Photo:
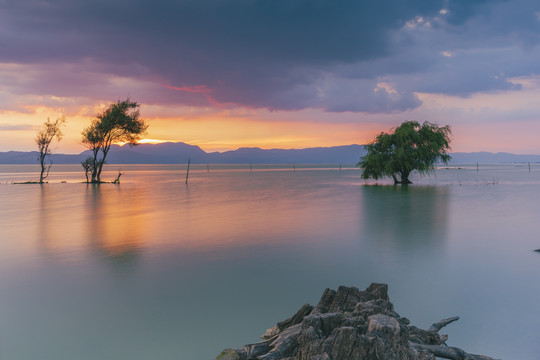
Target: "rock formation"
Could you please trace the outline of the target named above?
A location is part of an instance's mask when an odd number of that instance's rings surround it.
[[[458,348],[446,346],[447,336],[438,333],[443,327],[460,318],[455,317],[442,320],[425,331],[410,325],[410,321],[396,313],[387,293],[389,287],[384,284],[372,284],[364,291],[351,287],[340,286],[337,291],[326,288],[317,306],[305,304],[291,317],[278,323],[264,334],[260,343],[246,345],[239,350],[225,349],[215,360],[398,360],[434,360],[438,357],[454,360],[480,360],[493,359],[485,356],[469,354]]]

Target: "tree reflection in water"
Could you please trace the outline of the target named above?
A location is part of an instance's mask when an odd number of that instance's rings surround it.
[[[447,188],[438,186],[409,186],[367,185],[362,187],[362,195],[364,219],[363,227],[373,242],[376,242],[378,246],[402,249],[434,246],[445,240],[448,226],[449,193]]]
[[[123,270],[133,268],[139,258],[143,248],[144,238],[144,228],[145,220],[140,209],[144,204],[144,193],[131,191],[123,193],[121,187],[110,184],[87,184],[85,196],[87,204],[86,239],[93,253],[115,265],[115,268]]]

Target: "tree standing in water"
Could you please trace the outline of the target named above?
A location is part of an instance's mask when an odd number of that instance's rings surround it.
[[[56,138],[58,142],[62,140],[63,134],[60,127],[65,123],[65,116],[62,116],[53,122],[49,117],[35,137],[35,141],[38,147],[39,153],[38,161],[40,162],[41,169],[39,183],[42,184],[49,174],[50,168],[53,164],[51,159],[47,165],[46,159],[53,153],[51,146],[52,141]]]
[[[136,145],[146,131],[148,126],[143,119],[140,119],[139,103],[131,101],[129,98],[123,101],[118,100],[117,102],[112,104],[95,118],[89,127],[83,130],[82,134],[83,138],[82,143],[93,152],[91,160],[85,160],[86,164],[83,164],[84,170],[91,169],[91,183],[101,183],[101,172],[107,156],[112,144],[117,143],[127,143],[130,145]]]
[[[86,182],[89,183],[90,181],[89,175],[91,175],[93,170],[93,164],[94,162],[93,157],[88,156],[85,160],[81,161],[81,164],[85,172]]]
[[[422,174],[432,171],[437,162],[447,163],[452,158],[448,155],[451,131],[449,126],[440,127],[436,124],[425,122],[421,125],[415,121],[406,121],[394,129],[393,133],[380,133],[370,144],[366,145],[367,154],[363,157],[357,165],[363,169],[362,178],[372,178],[377,179],[385,177],[392,177],[395,184],[410,184],[409,175],[415,170]]]

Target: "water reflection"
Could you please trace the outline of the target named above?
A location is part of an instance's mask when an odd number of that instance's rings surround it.
[[[131,173],[120,187],[108,184],[86,186],[80,183],[0,186],[0,317],[3,321],[0,359],[65,359],[212,359],[225,347],[258,341],[256,335],[277,320],[292,314],[304,302],[316,303],[322,289],[343,284],[366,287],[371,281],[389,282],[399,312],[412,318],[414,324],[427,326],[439,316],[459,314],[465,322],[452,327],[451,342],[471,351],[488,353],[499,358],[538,359],[539,346],[533,335],[540,333],[537,306],[540,291],[535,281],[540,269],[538,254],[529,250],[539,248],[535,215],[539,214],[538,184],[522,185],[529,177],[493,186],[424,186],[363,186],[359,179],[344,172],[272,171],[215,171],[203,175],[195,172],[188,188],[176,166],[153,172]],[[449,183],[465,175],[457,170],[435,180]],[[518,298],[506,289],[514,287],[524,295]],[[491,326],[495,312],[502,326]],[[80,169],[76,168],[73,177],[80,180]],[[524,338],[515,328],[532,335]]]
[[[374,185],[363,187],[362,199],[364,207],[365,233],[369,234],[369,238],[379,246],[403,249],[418,248],[428,246],[433,246],[445,240],[447,231],[449,199],[448,189],[444,187],[428,186],[397,186]]]
[[[27,200],[34,213],[30,212],[27,215],[29,220],[28,226],[35,228],[36,236],[39,252],[47,257],[55,259],[59,261],[65,260],[65,253],[76,251],[81,245],[79,240],[81,236],[79,224],[79,204],[73,202],[69,191],[47,184],[43,184],[37,189],[31,189],[35,191],[34,196],[38,199],[37,201],[28,196]],[[33,219],[37,220],[34,225]],[[34,208],[31,203],[36,204]]]
[[[100,257],[108,260],[117,266],[126,267],[134,266],[140,256],[144,241],[143,236],[145,220],[141,209],[144,205],[144,197],[142,193],[134,192],[123,193],[120,186],[88,184],[85,192],[87,217],[85,223],[87,227],[86,234],[87,242],[92,252]]]
[[[36,229],[36,237],[38,240],[38,248],[41,253],[51,257],[55,252],[51,250],[55,247],[54,242],[54,236],[51,236],[52,229],[54,228],[54,224],[50,225],[54,218],[50,214],[49,204],[52,200],[50,198],[50,189],[40,183],[39,205],[37,209],[38,225]]]

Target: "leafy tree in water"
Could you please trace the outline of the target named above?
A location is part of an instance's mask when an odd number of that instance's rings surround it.
[[[122,101],[118,100],[117,102],[112,104],[95,118],[89,127],[83,130],[82,134],[83,138],[82,143],[92,151],[92,155],[91,160],[85,160],[86,164],[83,164],[84,171],[91,170],[91,183],[101,183],[101,172],[107,156],[112,144],[117,143],[127,143],[131,145],[136,145],[146,131],[148,126],[143,119],[140,119],[139,104],[128,99]]]
[[[362,178],[372,178],[377,179],[385,177],[392,177],[395,184],[410,184],[409,175],[415,170],[422,174],[432,171],[434,166],[438,162],[448,163],[450,156],[448,155],[451,130],[449,126],[440,127],[436,124],[425,122],[421,125],[415,121],[406,121],[394,129],[393,133],[380,133],[371,144],[366,145],[367,153],[356,166],[363,167]]]
[[[63,116],[58,118],[53,122],[48,118],[36,136],[35,141],[38,147],[39,153],[38,161],[40,162],[41,169],[40,174],[40,178],[39,182],[41,185],[48,176],[50,169],[52,165],[52,160],[46,165],[46,158],[52,154],[52,150],[50,146],[55,137],[60,142],[63,136],[61,129],[61,127],[65,122],[65,117]]]

